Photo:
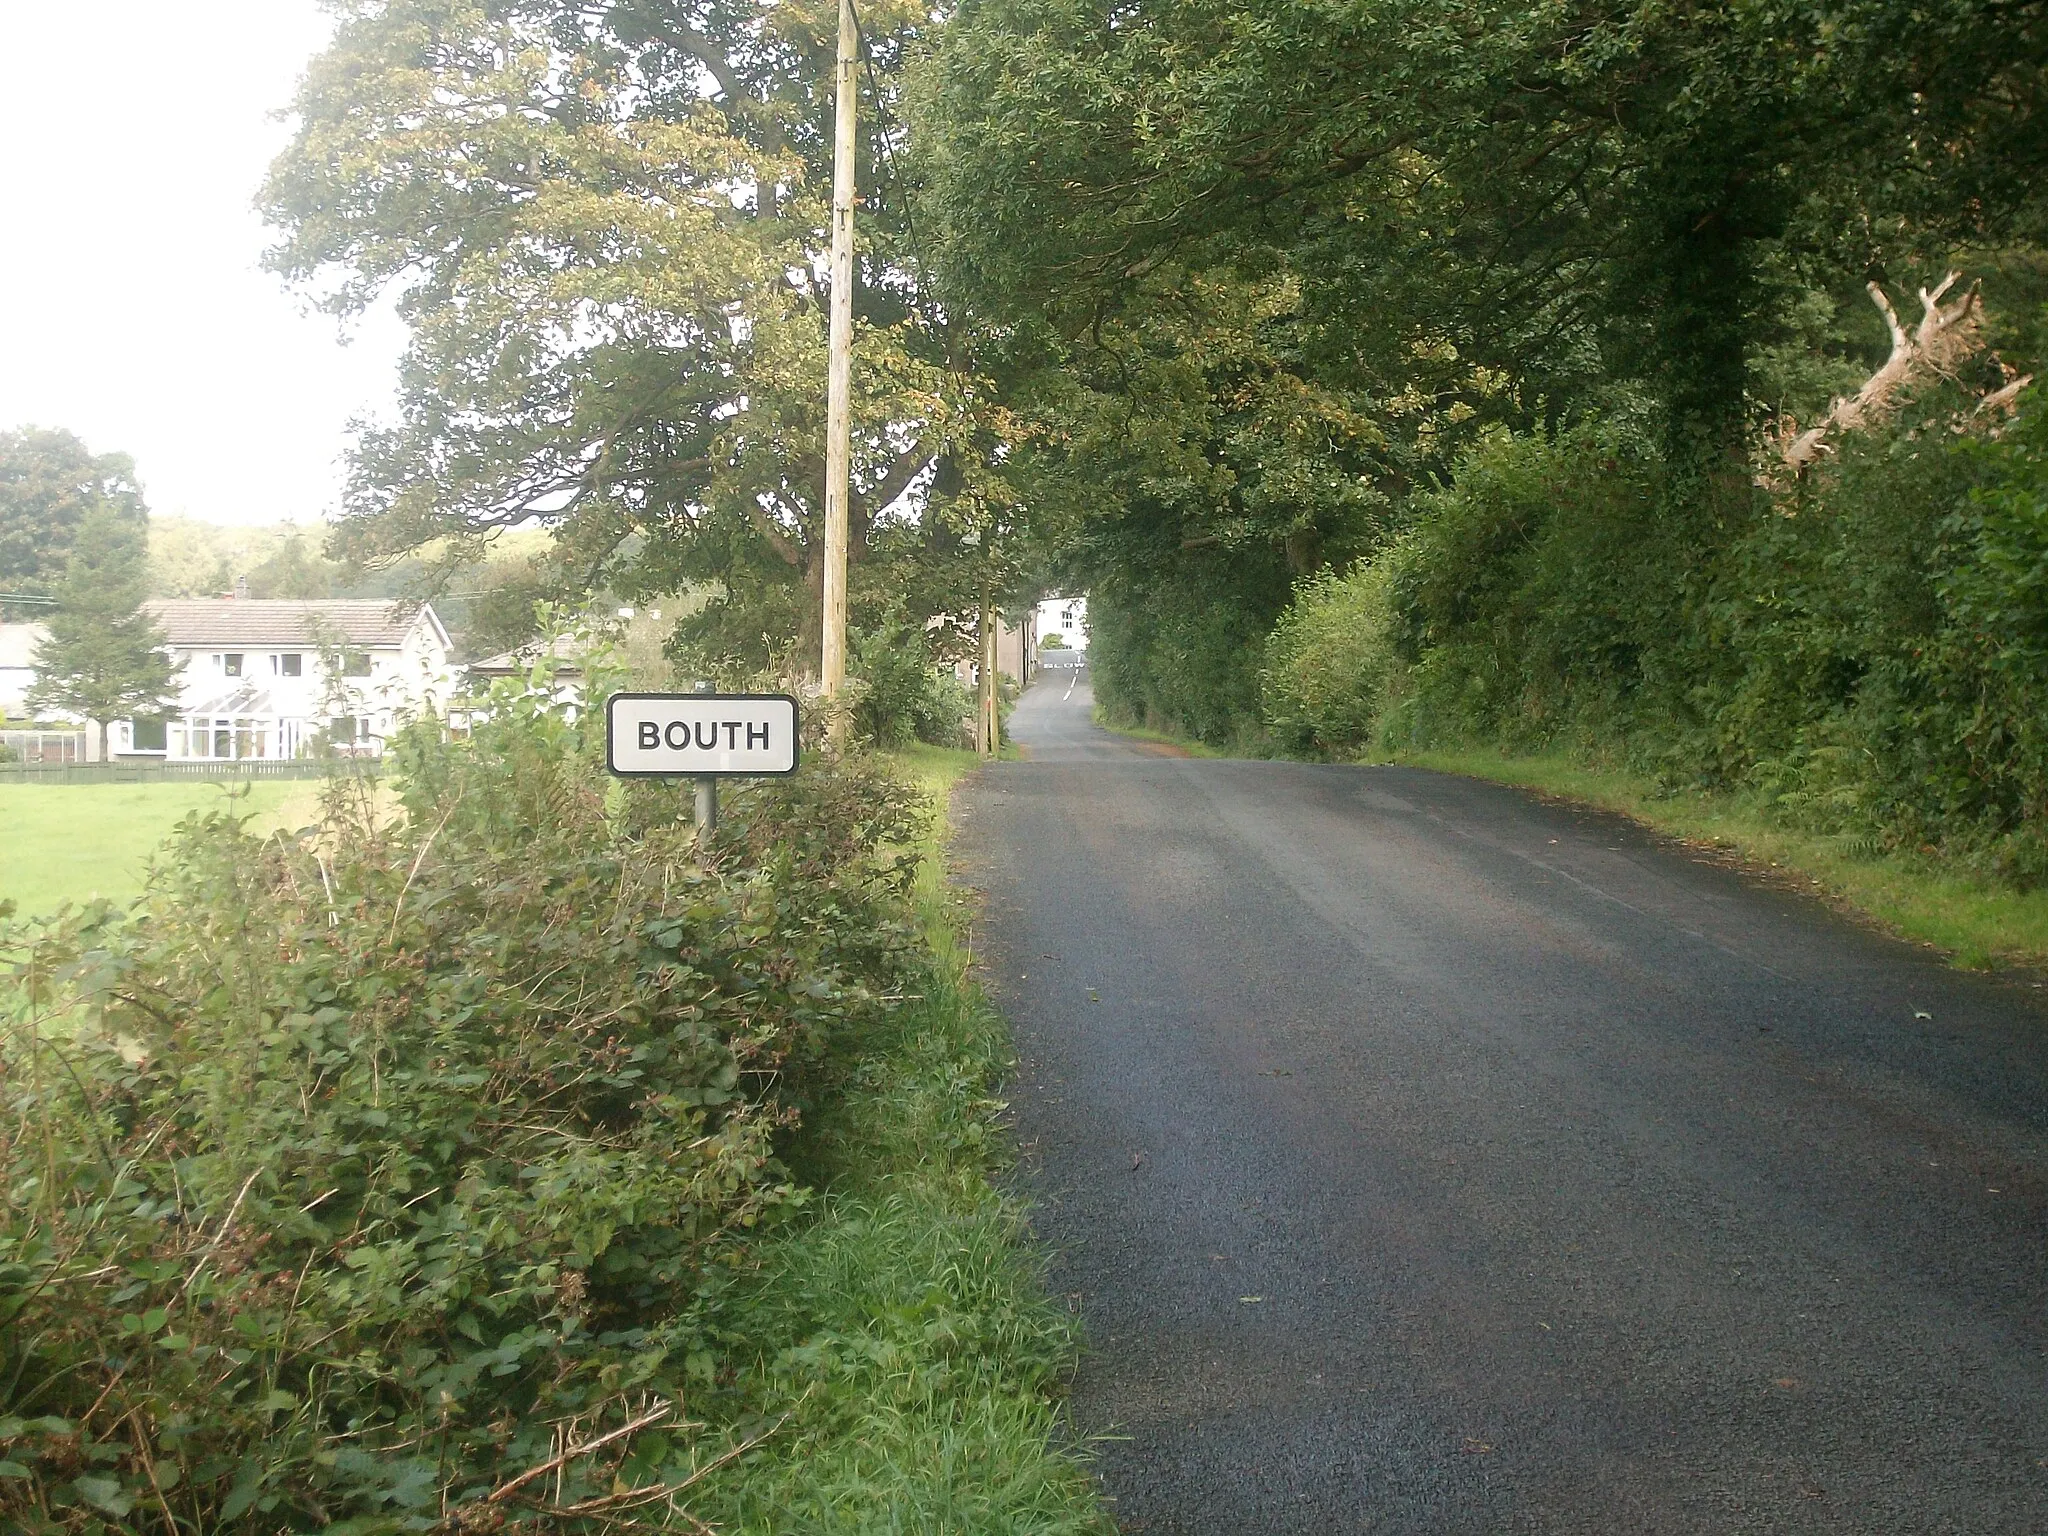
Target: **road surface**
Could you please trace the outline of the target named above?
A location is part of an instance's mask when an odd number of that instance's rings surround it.
[[[992,765],[962,791],[960,867],[985,896],[981,941],[992,986],[1014,1022],[1022,1065],[1011,1095],[1038,1232],[1055,1255],[1049,1283],[1083,1318],[1089,1343],[1071,1409],[1127,1533],[1847,1532],[2048,1534],[2048,996],[2028,982],[1963,975],[1835,916],[1813,900],[1695,858],[1618,819],[1416,769],[1177,759],[1094,728],[1086,679],[1060,672],[1029,691],[1012,721],[1032,760]]]

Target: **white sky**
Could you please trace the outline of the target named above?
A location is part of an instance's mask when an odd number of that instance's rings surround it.
[[[349,419],[389,411],[402,327],[387,314],[365,320],[344,347],[333,319],[304,313],[302,303],[257,265],[269,235],[251,205],[267,165],[289,134],[270,114],[288,104],[307,61],[326,41],[330,23],[315,0],[94,0],[0,0],[0,327],[0,429],[27,424],[72,429],[95,451],[132,453],[153,512],[239,524],[321,518],[337,504]]]

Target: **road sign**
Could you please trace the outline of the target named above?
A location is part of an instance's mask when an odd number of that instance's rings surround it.
[[[692,778],[777,776],[795,773],[798,761],[798,712],[796,700],[788,695],[695,693],[683,694],[624,693],[612,695],[607,703],[607,760],[613,775]]]

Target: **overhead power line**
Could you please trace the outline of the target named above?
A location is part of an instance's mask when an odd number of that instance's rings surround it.
[[[874,53],[856,9],[849,0],[849,8],[853,10],[855,27],[862,59],[876,105],[878,137],[886,173],[896,192],[920,282],[925,278],[928,267],[916,229],[908,185],[897,162],[891,141],[891,132],[904,126],[889,110],[874,66]]]

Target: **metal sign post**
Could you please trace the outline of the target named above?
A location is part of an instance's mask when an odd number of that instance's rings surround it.
[[[717,781],[716,777],[702,776],[695,781],[694,824],[698,841],[703,844],[716,833],[718,818],[718,802]],[[699,695],[712,695],[715,691],[715,684],[712,680],[699,679],[694,686],[694,692]]]
[[[695,821],[702,839],[716,829],[718,778],[760,777],[792,775],[798,767],[798,708],[795,698],[778,694],[719,694],[700,683],[697,692],[685,694],[621,693],[607,699],[607,767],[612,774],[627,777],[695,779]]]

